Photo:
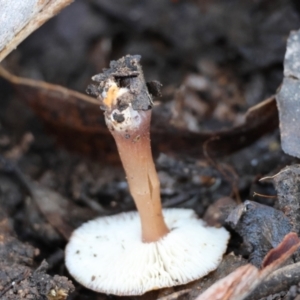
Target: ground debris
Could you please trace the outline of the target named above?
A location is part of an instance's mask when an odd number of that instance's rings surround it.
[[[183,295],[178,299],[185,300],[194,300],[198,296],[200,292],[204,291],[207,289],[219,280],[225,277],[238,268],[246,264],[246,260],[240,256],[236,256],[232,252],[224,257],[218,268],[207,276],[196,281],[183,286],[184,289],[192,289],[187,295]]]
[[[246,247],[250,254],[248,261],[257,267],[260,267],[264,257],[272,248],[277,247],[284,237],[287,234],[291,231],[292,227],[287,217],[280,211],[271,207],[247,200],[242,204],[239,205],[231,212],[226,220],[226,223],[242,236]]]
[[[39,252],[39,251],[30,245],[22,243],[18,239],[13,236],[14,233],[10,222],[5,213],[4,214],[0,209],[0,264],[19,264],[28,266],[32,266],[34,258]],[[1,272],[1,267],[0,270]]]
[[[31,285],[35,285],[40,295],[45,296],[49,300],[62,300],[67,298],[68,294],[74,291],[74,287],[72,283],[68,279],[67,277],[55,275],[53,277],[45,273],[47,272],[48,264],[44,260],[37,270],[35,270],[29,278]]]
[[[93,218],[98,215],[88,208],[81,208],[59,194],[52,190],[44,187],[36,183],[30,182],[32,199],[27,199],[27,209],[31,225],[34,231],[49,242],[54,241],[61,240],[61,238],[57,236],[58,233],[67,241],[73,230],[81,223]]]
[[[66,299],[67,296],[74,288],[71,282],[67,278],[56,275],[53,277],[45,273],[48,265],[44,260],[40,267],[33,271],[34,259],[39,254],[39,250],[26,243],[23,243],[13,236],[14,233],[9,221],[4,212],[0,211],[0,299],[3,300],[36,299],[41,300],[61,300]]]
[[[183,289],[185,290],[176,291],[178,292],[173,292],[165,296],[161,296],[159,293],[157,300],[174,300],[179,299],[179,297],[190,292],[190,290],[188,289]]]
[[[21,265],[13,268],[9,266],[5,266],[4,271],[7,276],[12,276],[14,277],[6,278],[8,279],[4,287],[1,282],[2,289],[0,292],[1,299],[6,300],[32,299],[43,300],[62,300],[66,299],[69,294],[74,291],[74,287],[71,282],[65,277],[60,276],[56,275],[53,277],[47,274],[46,273],[48,265],[44,260],[39,267],[34,271],[28,268],[24,270]],[[19,272],[18,276],[13,276],[14,275],[11,271],[15,272]]]

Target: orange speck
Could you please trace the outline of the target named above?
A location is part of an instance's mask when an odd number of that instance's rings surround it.
[[[119,87],[118,87],[115,85],[112,86],[108,89],[106,97],[104,98],[103,102],[106,106],[111,107],[114,103],[117,97],[119,91]]]

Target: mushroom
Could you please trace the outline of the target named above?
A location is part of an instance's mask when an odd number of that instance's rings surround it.
[[[151,290],[183,284],[190,282],[206,275],[218,266],[226,249],[229,236],[228,232],[223,228],[208,227],[191,209],[161,209],[160,186],[151,151],[149,130],[151,117],[152,97],[149,92],[155,95],[159,93],[159,83],[153,82],[146,85],[140,63],[140,55],[132,56],[128,55],[116,61],[112,61],[109,69],[93,77],[94,81],[99,82],[98,86],[89,86],[88,92],[98,97],[104,110],[106,123],[115,140],[128,181],[130,192],[135,202],[138,212],[121,213],[117,215],[97,218],[84,224],[74,231],[66,248],[66,265],[71,275],[84,286],[98,292],[119,295],[140,295]]]

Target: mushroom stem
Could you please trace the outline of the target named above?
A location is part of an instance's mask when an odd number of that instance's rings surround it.
[[[166,235],[169,231],[163,217],[162,212],[160,193],[160,185],[153,159],[151,150],[149,129],[151,117],[151,110],[146,111],[138,111],[142,121],[139,127],[131,130],[126,133],[111,129],[111,132],[116,142],[121,160],[126,173],[127,178],[131,194],[134,200],[141,219],[142,233],[142,239],[144,243],[154,242]]]
[[[160,186],[153,160],[150,143],[150,133],[151,109],[153,105],[152,95],[160,95],[160,83],[153,81],[146,84],[140,62],[141,57],[138,55],[128,55],[116,61],[111,61],[109,69],[105,69],[103,73],[93,76],[94,81],[99,82],[98,86],[92,85],[88,87],[88,93],[95,95],[100,99],[101,107],[105,112],[105,121],[115,140],[119,151],[120,157],[126,173],[130,191],[136,204],[141,219],[142,235],[143,242],[147,243],[154,242],[166,235],[169,231],[163,218],[160,195]]]

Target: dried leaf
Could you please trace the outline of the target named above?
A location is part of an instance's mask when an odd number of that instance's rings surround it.
[[[98,108],[99,104],[97,100],[77,92],[56,85],[15,76],[0,67],[0,76],[12,83],[22,98],[56,133],[58,139],[71,149],[83,152],[87,154],[100,157],[111,155],[114,160],[116,152],[114,146],[106,128],[102,114]],[[172,126],[172,113],[161,106],[155,106],[153,110],[152,137],[154,150],[161,152],[200,157],[204,155],[203,145],[206,144],[206,152],[212,157],[227,155],[252,143],[266,133],[271,131],[278,125],[276,99],[272,97],[253,107],[245,114],[244,123],[231,129],[214,132],[209,131],[198,133],[192,132]],[[76,139],[72,138],[76,134]]]
[[[0,62],[13,50],[26,38],[34,31],[44,24],[48,20],[57,14],[65,7],[70,4],[74,0],[28,0],[19,2],[13,1],[0,0],[0,5],[1,9],[0,14]]]
[[[284,238],[282,242],[275,248],[269,251],[268,253],[265,257],[262,263],[262,269],[265,269],[270,266],[275,269],[274,265],[276,264],[280,264],[280,259],[295,245],[299,244],[299,239],[296,233],[288,233]]]

